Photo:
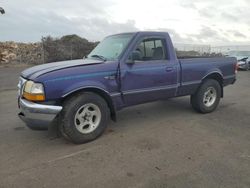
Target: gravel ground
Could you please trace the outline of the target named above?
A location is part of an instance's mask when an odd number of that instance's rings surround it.
[[[194,112],[189,105],[189,97],[184,97],[135,106],[124,110],[118,113],[118,122],[111,122],[105,134],[97,140],[84,145],[74,145],[61,138],[50,140],[47,131],[33,131],[27,128],[17,116],[18,111],[16,99],[16,89],[18,74],[24,68],[0,68],[0,75],[1,82],[0,89],[0,187],[22,187],[26,188],[33,187],[81,187],[96,188],[100,187],[117,188],[130,187],[163,188],[168,187],[199,188],[203,187],[250,188],[250,72],[239,72],[236,84],[225,88],[225,96],[221,101],[219,108],[213,113],[204,115]]]

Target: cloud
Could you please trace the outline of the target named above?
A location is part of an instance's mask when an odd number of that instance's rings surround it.
[[[212,17],[216,17],[215,16],[218,12],[217,8],[212,6],[207,7],[203,8],[198,11],[199,15],[202,16],[206,18],[210,18],[211,20]]]
[[[207,26],[203,26],[201,30],[199,35],[197,36],[204,38],[213,38],[218,36],[218,32],[215,30]]]
[[[233,43],[244,42],[246,43],[250,41],[250,21],[249,0],[231,0],[230,3],[226,0],[179,0],[175,1],[169,0],[156,0],[154,1],[146,0],[142,2],[131,0],[97,0],[93,1],[83,0],[45,0],[41,1],[27,0],[13,0],[9,1],[3,1],[0,5],[6,10],[6,15],[0,15],[0,41],[13,40],[17,41],[32,42],[39,41],[42,36],[50,35],[56,37],[60,37],[67,34],[77,34],[90,40],[95,41],[100,40],[107,35],[116,33],[141,30],[155,30],[168,31],[175,42],[194,43]],[[234,32],[230,31],[234,28]]]
[[[72,0],[70,4],[69,1],[60,1],[63,6],[59,6],[58,1],[50,3],[50,1],[45,0],[43,5],[39,3],[34,6],[33,7],[31,1],[25,1],[31,3],[31,7],[27,8],[28,6],[20,7],[20,11],[15,5],[9,5],[9,14],[4,17],[0,17],[1,27],[1,31],[0,40],[3,41],[12,40],[16,41],[35,42],[40,40],[42,36],[50,35],[56,37],[60,37],[67,34],[77,34],[93,41],[100,40],[107,35],[120,32],[133,31],[139,30],[135,26],[135,21],[129,20],[124,23],[119,23],[109,20],[107,15],[103,11],[104,4],[108,5],[99,0],[99,4],[102,8],[98,6],[93,1],[84,4],[84,6],[80,6],[81,1]],[[71,5],[78,2],[80,7],[76,6],[77,7]],[[53,7],[44,7],[46,3]],[[55,9],[58,5],[59,9]],[[81,15],[80,12],[84,12]]]
[[[195,41],[191,38],[193,37],[183,37],[179,34],[174,29],[162,28],[158,28],[157,31],[168,32],[174,44],[175,43],[192,43]]]
[[[136,28],[135,23],[133,20],[128,20],[127,22],[123,23],[119,23],[106,20],[107,19],[99,18],[87,19],[82,18],[76,22],[79,23],[79,28],[87,37],[88,38],[93,39],[91,40],[97,39],[99,40],[108,35],[115,34],[113,33],[131,32],[139,30]]]
[[[203,25],[198,33],[194,34],[190,34],[189,37],[193,39],[193,41],[203,44],[208,44],[219,43],[228,42],[229,44],[230,40],[222,33],[224,32],[218,31],[210,27],[206,26]]]
[[[194,2],[181,1],[180,4],[181,7],[193,9],[197,9],[197,8]]]
[[[233,14],[227,13],[228,12],[223,12],[222,14],[221,12],[221,17],[228,20],[228,21],[233,22],[239,21],[239,17]]]
[[[226,32],[230,35],[232,35],[236,37],[243,38],[247,38],[247,36],[236,30],[229,30]]]

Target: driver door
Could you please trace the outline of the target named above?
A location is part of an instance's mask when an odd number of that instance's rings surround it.
[[[159,37],[153,38],[146,38],[140,41],[136,46],[133,51],[134,54],[136,54],[136,58],[132,63],[126,63],[122,66],[121,75],[121,90],[123,98],[125,105],[132,105],[167,98],[175,96],[177,87],[177,72],[178,67],[176,61],[169,61],[166,46],[166,42],[164,38]],[[131,60],[127,61],[131,62]]]

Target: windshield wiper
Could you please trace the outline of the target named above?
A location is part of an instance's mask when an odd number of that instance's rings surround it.
[[[104,56],[98,55],[92,55],[89,57],[93,57],[98,58],[104,61],[108,61],[107,60]]]

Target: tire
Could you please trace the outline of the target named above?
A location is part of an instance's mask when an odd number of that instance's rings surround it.
[[[107,122],[109,118],[109,110],[108,106],[106,102],[103,98],[96,94],[91,92],[83,92],[75,95],[65,101],[63,105],[63,109],[60,115],[60,120],[59,129],[62,136],[66,139],[71,141],[76,144],[80,144],[88,142],[96,139],[103,133],[107,126]]]
[[[217,107],[220,101],[221,95],[221,87],[218,81],[217,81],[213,79],[206,79],[202,84],[194,95],[191,95],[191,97],[190,102],[194,110],[201,113],[209,113],[214,111]]]

